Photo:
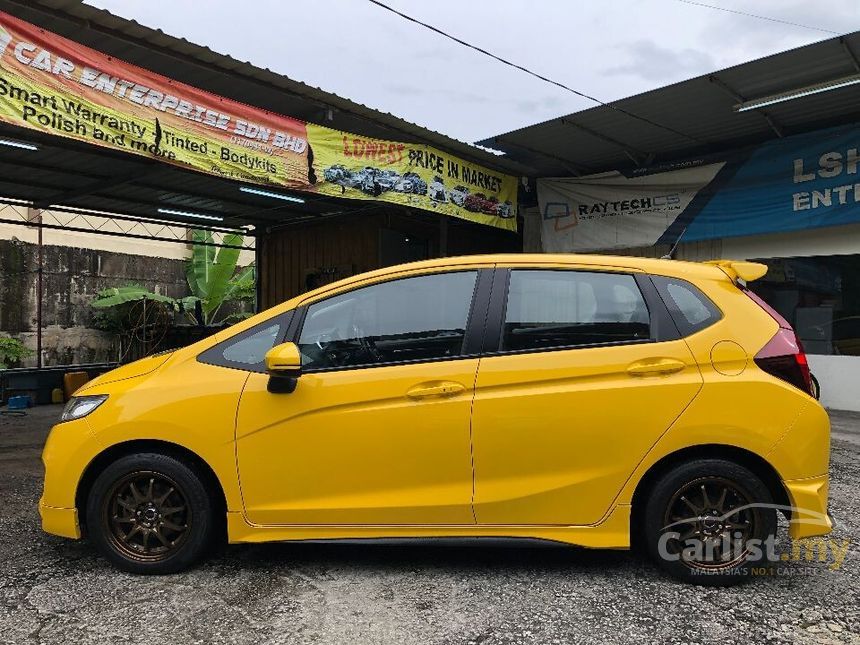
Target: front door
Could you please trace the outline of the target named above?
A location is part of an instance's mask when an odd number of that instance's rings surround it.
[[[703,380],[693,357],[683,340],[660,341],[655,336],[649,309],[633,275],[585,270],[512,270],[499,344],[493,354],[482,358],[476,385],[473,419],[475,466],[475,512],[479,524],[542,524],[583,525],[601,520],[633,469],[700,389]]]
[[[478,271],[472,270],[404,277],[343,292],[310,304],[296,340],[303,357],[303,372],[292,394],[269,394],[266,374],[251,374],[241,397],[237,421],[237,452],[241,487],[247,518],[257,524],[472,524],[472,475],[470,441],[470,411],[478,360],[470,351],[465,337]]]

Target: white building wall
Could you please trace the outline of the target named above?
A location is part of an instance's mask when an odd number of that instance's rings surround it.
[[[860,224],[836,227],[815,229],[794,233],[723,239],[722,244],[722,258],[738,259],[847,255],[860,254]],[[821,391],[820,400],[825,407],[842,410],[860,411],[860,357],[853,356],[821,355],[810,354],[808,357],[811,369],[820,383]]]
[[[679,244],[674,257],[681,260],[702,261],[716,259],[744,260],[789,257],[804,257],[860,254],[860,224],[806,230],[801,232],[784,233],[719,239]],[[827,408],[860,412],[860,357],[831,355],[809,355],[810,367],[821,385],[821,402]],[[667,244],[623,251],[618,254],[650,257],[660,257],[669,252]]]
[[[820,401],[825,407],[841,410],[860,411],[860,357],[850,356],[822,355],[807,355],[811,370],[818,380],[821,388]]]

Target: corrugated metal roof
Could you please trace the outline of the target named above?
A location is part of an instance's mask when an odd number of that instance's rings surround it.
[[[240,192],[236,182],[117,151],[0,123],[0,137],[19,138],[38,145],[38,153],[4,147],[0,153],[0,196],[44,204],[54,204],[171,221],[184,225],[201,225],[200,221],[180,216],[159,214],[157,209],[183,207],[196,213],[223,216],[223,226],[253,225],[263,229],[319,217],[378,208],[406,208],[379,203],[305,194],[305,204],[282,202]],[[86,5],[77,0],[0,0],[0,10],[120,59],[193,86],[273,112],[371,137],[430,144],[447,152],[503,172],[528,174],[522,166],[416,125],[258,67]],[[333,121],[325,120],[328,109],[333,110]],[[473,225],[451,220],[454,225]]]
[[[207,91],[268,110],[322,125],[366,136],[429,144],[461,157],[497,170],[518,174],[528,170],[516,163],[400,118],[291,79],[267,68],[261,68],[188,41],[84,4],[79,0],[0,0],[0,9],[66,37],[123,60]],[[333,109],[333,121],[325,120],[328,108]]]
[[[860,84],[778,103],[759,110],[735,112],[738,97],[747,100],[768,96],[860,73],[860,31],[781,53],[617,101],[608,106],[600,106],[489,138],[478,143],[507,152],[510,159],[532,167],[536,176],[564,176],[617,169],[622,170],[691,158],[755,144],[777,137],[860,120]],[[666,126],[675,132],[642,121],[621,112],[614,107]]]

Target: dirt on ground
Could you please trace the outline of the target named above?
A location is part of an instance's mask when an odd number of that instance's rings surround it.
[[[781,575],[758,578],[742,586],[722,590],[685,585],[663,577],[652,565],[629,552],[590,550],[518,541],[423,541],[405,544],[307,543],[230,546],[198,568],[181,574],[157,577],[134,576],[115,570],[84,541],[69,541],[42,533],[36,505],[41,491],[41,447],[60,408],[46,405],[18,418],[0,414],[0,643],[67,643],[230,644],[283,643],[406,644],[601,643],[860,643],[860,415],[833,413],[831,511],[839,523],[830,539],[850,541],[846,558],[836,571],[832,562],[786,562]]]

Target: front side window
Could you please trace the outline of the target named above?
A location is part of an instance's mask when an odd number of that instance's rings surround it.
[[[651,336],[647,305],[632,275],[624,274],[555,270],[513,270],[511,276],[502,337],[502,351],[519,351],[648,340]]]
[[[465,271],[405,278],[357,289],[313,304],[308,309],[298,343],[305,369],[327,369],[384,364],[406,361],[440,360],[461,355],[470,307],[477,277],[477,271]]]

